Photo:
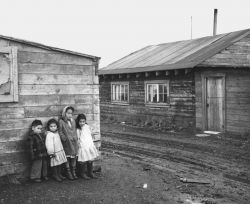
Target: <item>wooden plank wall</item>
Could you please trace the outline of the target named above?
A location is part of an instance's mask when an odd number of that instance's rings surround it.
[[[202,121],[203,121],[202,104],[202,84],[201,71],[196,71],[195,74],[195,96],[196,94],[195,101],[195,106],[196,112],[195,110],[196,118],[196,129],[199,130],[203,130],[203,126]]]
[[[250,134],[250,94],[249,90],[250,84],[250,70],[246,68],[235,68],[237,69],[229,68],[217,68],[216,70],[213,68],[203,68],[197,72],[195,76],[196,94],[196,124],[197,128],[202,129],[202,107],[201,94],[202,96],[201,87],[201,73],[225,73],[225,87],[226,91],[225,106],[226,104],[225,111],[225,131],[240,134]]]
[[[5,40],[0,40],[1,47],[8,46],[14,46],[18,47],[18,53],[19,103],[0,103],[0,176],[13,173],[23,173],[27,176],[28,156],[25,149],[27,134],[29,130],[31,122],[35,119],[40,119],[46,124],[47,120],[53,117],[58,118],[61,114],[62,109],[67,105],[72,105],[76,110],[75,114],[82,113],[86,113],[88,122],[93,128],[97,138],[95,139],[100,139],[100,133],[99,88],[98,76],[95,75],[95,62],[91,59],[74,55],[51,51],[14,42],[10,42]]]
[[[225,123],[226,127],[226,131],[241,134],[246,134],[250,132],[250,111],[249,113],[250,107],[249,103],[250,101],[250,95],[249,91],[250,83],[250,35],[249,35],[236,42],[219,53],[208,59],[199,65],[199,70],[195,76],[196,88],[196,126],[201,129],[201,121],[202,117],[201,110],[201,81],[200,74],[203,72],[208,71],[212,73],[226,73],[226,113],[225,115],[226,119]]]
[[[132,75],[129,79],[125,77],[113,79],[111,77],[104,79],[100,77],[100,100],[101,116],[102,120],[115,121],[131,123],[134,125],[144,126],[145,125],[163,129],[170,129],[175,128],[179,129],[186,128],[193,130],[195,126],[195,95],[194,74],[192,73],[185,74],[183,70],[178,76],[174,76],[173,72],[167,77],[163,72],[158,76],[145,77],[145,75],[140,75],[139,79]],[[152,80],[165,80],[163,79],[170,80],[170,104],[164,107],[153,107],[145,105],[145,97],[144,82]],[[111,81],[129,81],[129,94],[130,100],[129,105],[120,105],[111,103]]]
[[[250,67],[250,35],[249,35],[236,42],[219,53],[201,63],[199,66],[210,67]]]

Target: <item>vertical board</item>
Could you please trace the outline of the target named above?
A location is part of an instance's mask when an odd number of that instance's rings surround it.
[[[204,130],[225,131],[225,74],[221,73],[213,72],[203,72],[201,76],[202,78],[202,129]]]
[[[208,77],[207,80],[207,98],[206,96],[207,102],[207,126],[208,130],[218,131],[222,131],[223,129],[223,93],[222,87],[223,89],[223,79],[218,77]]]

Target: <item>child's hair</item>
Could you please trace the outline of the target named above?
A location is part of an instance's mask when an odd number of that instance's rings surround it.
[[[47,130],[50,131],[50,125],[52,124],[56,124],[56,125],[58,129],[59,125],[56,119],[53,118],[51,119],[47,122]]]
[[[42,122],[40,121],[42,120],[34,120],[31,125],[31,127],[35,127],[39,125],[42,125],[43,126]]]
[[[79,122],[81,119],[85,119],[86,121],[86,116],[83,114],[79,114],[76,119],[76,128],[81,129],[80,124],[79,126]]]
[[[68,106],[65,111],[66,113],[69,109],[73,110],[71,111],[74,112],[74,108],[72,106]]]

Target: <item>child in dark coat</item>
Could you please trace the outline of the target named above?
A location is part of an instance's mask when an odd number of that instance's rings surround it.
[[[71,180],[79,178],[76,175],[76,158],[78,150],[78,143],[75,120],[74,121],[73,116],[74,108],[70,106],[66,106],[63,110],[62,115],[62,117],[59,121],[59,133],[62,143],[66,156],[68,161],[65,163],[66,167],[66,174],[67,178]]]
[[[47,152],[45,144],[45,135],[42,131],[43,125],[41,121],[39,120],[34,120],[31,125],[31,131],[28,138],[30,154],[31,160],[32,162],[30,174],[30,179],[35,182],[41,182],[41,178],[45,179],[43,180],[48,180],[47,173]]]

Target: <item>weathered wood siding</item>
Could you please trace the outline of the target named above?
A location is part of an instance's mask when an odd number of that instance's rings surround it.
[[[194,74],[192,73],[184,74],[184,70],[178,75],[174,77],[174,72],[171,72],[170,76],[165,76],[164,72],[158,76],[145,77],[145,74],[141,74],[139,78],[132,74],[129,79],[124,76],[121,78],[116,77],[115,79],[110,78],[100,78],[100,102],[101,116],[102,120],[107,120],[131,123],[134,125],[154,127],[164,129],[180,128],[178,129],[186,128],[193,129],[195,126],[195,93]],[[170,104],[163,107],[151,106],[145,105],[145,92],[144,85],[145,81],[149,81],[152,80],[170,80]],[[111,99],[111,82],[117,82],[120,81],[124,81],[129,82],[129,104],[127,105],[112,104]]]
[[[19,101],[16,103],[0,103],[0,176],[13,173],[23,173],[27,174],[28,160],[28,156],[26,152],[26,139],[31,123],[34,119],[41,119],[46,125],[46,121],[52,117],[58,118],[61,114],[63,107],[67,105],[72,105],[76,110],[75,114],[81,113],[85,113],[89,124],[93,127],[98,139],[100,132],[99,120],[100,116],[99,105],[99,86],[98,77],[95,73],[95,67],[96,63],[92,59],[74,55],[47,50],[23,44],[0,39],[0,46],[14,46],[18,47],[18,75]]]
[[[250,35],[249,35],[236,42],[219,53],[201,63],[199,66],[210,67],[250,67]]]
[[[249,90],[250,86],[250,34],[225,49],[202,63],[195,76],[196,92],[196,125],[198,129],[202,128],[202,122],[201,80],[201,73],[209,72],[212,73],[224,73],[225,75],[225,131],[243,134],[250,133],[250,104],[249,106],[250,98],[250,94]]]
[[[216,70],[213,68],[203,68],[196,72],[195,78],[196,102],[196,126],[198,129],[202,129],[202,94],[201,73],[225,73],[225,131],[235,133],[241,134],[245,134],[250,133],[250,93],[249,89],[250,85],[250,69],[242,68],[232,69],[234,68],[217,68]]]

